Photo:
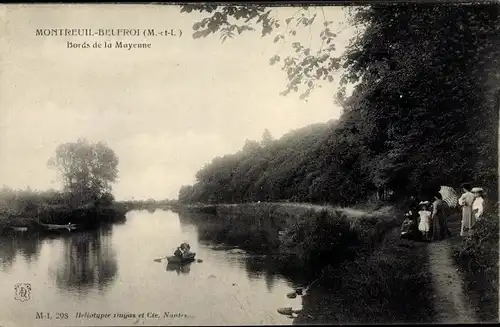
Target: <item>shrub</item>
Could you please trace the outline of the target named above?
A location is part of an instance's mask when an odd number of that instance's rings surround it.
[[[477,222],[474,227],[474,232],[472,236],[465,237],[463,241],[462,248],[457,254],[461,262],[466,262],[471,270],[484,270],[493,267],[497,267],[498,263],[499,221],[498,217],[491,215],[482,220]]]
[[[475,304],[476,312],[482,321],[498,321],[498,282],[499,240],[498,236],[499,230],[499,220],[497,215],[491,214],[475,224],[473,235],[464,238],[460,247],[454,252],[454,256],[459,266],[464,272],[464,284],[465,291],[471,301]]]

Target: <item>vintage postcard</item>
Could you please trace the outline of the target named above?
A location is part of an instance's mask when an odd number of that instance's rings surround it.
[[[328,5],[231,3],[159,4],[1,4],[0,14],[0,326],[84,326],[237,325],[455,323],[498,322],[498,140],[500,97],[500,6],[497,2],[451,3],[369,2]]]

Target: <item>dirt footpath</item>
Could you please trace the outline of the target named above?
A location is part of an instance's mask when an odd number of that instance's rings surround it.
[[[478,322],[471,307],[465,297],[463,286],[463,281],[452,259],[451,246],[448,240],[429,243],[427,248],[429,264],[429,272],[431,273],[434,289],[435,322],[438,323],[476,323]]]

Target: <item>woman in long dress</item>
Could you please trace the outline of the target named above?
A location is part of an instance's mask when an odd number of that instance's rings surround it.
[[[477,187],[472,189],[472,193],[474,194],[475,198],[472,205],[472,214],[474,221],[478,221],[482,219],[483,218],[484,208],[484,203],[483,192],[484,192],[482,188]]]
[[[471,233],[471,229],[473,225],[472,206],[473,202],[475,198],[473,193],[471,191],[471,185],[467,183],[462,185],[463,191],[464,192],[459,199],[458,203],[462,208],[462,216],[460,236],[469,236]]]
[[[432,205],[433,209],[431,218],[432,226],[432,239],[434,240],[443,239],[447,233],[446,214],[446,208],[447,204],[442,199],[442,195],[438,192],[434,197],[434,201]]]

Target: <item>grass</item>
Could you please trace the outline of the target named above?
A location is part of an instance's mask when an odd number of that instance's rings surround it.
[[[236,205],[217,205],[217,215],[207,216],[199,226],[199,233],[200,239],[237,246],[252,252],[269,254],[273,256],[277,268],[284,273],[290,273],[294,270],[303,270],[308,267],[314,273],[326,265],[352,259],[363,253],[370,253],[380,242],[385,234],[401,222],[393,208],[389,207],[368,210],[320,206],[308,204],[286,203],[249,203]]]
[[[282,253],[290,254],[304,266],[310,267],[316,270],[330,264],[334,264],[357,257],[362,253],[370,253],[380,242],[385,234],[400,223],[392,208],[386,207],[376,211],[368,212],[346,208],[312,208],[301,214],[296,222],[288,228],[282,243]]]
[[[474,228],[474,232],[472,236],[457,239],[453,244],[453,250],[455,262],[462,272],[464,280],[464,289],[467,297],[473,308],[474,308],[479,319],[484,322],[498,322],[498,304],[499,298],[498,291],[499,271],[498,273],[499,249],[499,218],[497,214],[492,214],[485,217],[485,219],[477,222]]]
[[[432,303],[432,280],[426,269],[427,255],[424,243],[416,243],[399,239],[399,231],[396,227],[388,234],[380,247],[370,254],[361,255],[352,261],[348,261],[336,266],[330,266],[324,269],[322,275],[303,298],[303,310],[294,323],[299,324],[350,323],[358,324],[371,323],[425,323],[432,322],[434,311]]]

